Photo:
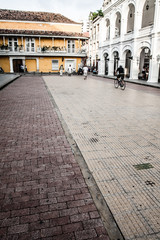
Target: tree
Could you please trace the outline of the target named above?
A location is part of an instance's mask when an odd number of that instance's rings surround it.
[[[98,17],[98,16],[103,17],[104,15],[102,11],[103,10],[98,10],[95,12],[91,12],[90,14],[90,18],[92,21]]]

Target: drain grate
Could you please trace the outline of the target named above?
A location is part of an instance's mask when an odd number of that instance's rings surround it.
[[[153,168],[153,166],[149,163],[145,163],[141,164],[134,165],[132,166],[138,170],[141,170]]]
[[[98,141],[98,139],[96,138],[90,138],[89,141],[93,143],[97,143]]]

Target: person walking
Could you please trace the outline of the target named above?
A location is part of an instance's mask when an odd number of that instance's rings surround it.
[[[88,79],[87,78],[88,71],[88,67],[85,65],[83,68],[84,80]]]
[[[22,63],[20,66],[20,72],[24,72],[24,65]]]
[[[68,68],[68,76],[71,76],[72,72],[72,68],[70,64]]]
[[[63,69],[63,64],[61,64],[59,71],[60,69],[60,76],[63,76],[63,72],[64,68]]]
[[[143,66],[142,73],[142,79],[145,80],[146,80],[146,68],[147,67]]]

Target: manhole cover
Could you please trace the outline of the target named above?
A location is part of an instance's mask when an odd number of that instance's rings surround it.
[[[153,166],[149,163],[145,163],[141,164],[133,165],[137,170],[141,170],[153,168]]]

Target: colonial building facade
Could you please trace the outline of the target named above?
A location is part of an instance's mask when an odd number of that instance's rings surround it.
[[[90,36],[89,42],[88,59],[88,65],[91,66],[92,66],[93,70],[95,67],[98,72],[98,64],[99,48],[99,36],[100,26],[101,18],[98,16],[95,20],[91,21],[90,22],[89,36]]]
[[[145,76],[145,80],[152,82],[156,82],[160,81],[160,0],[104,0],[102,8],[104,15],[105,16],[92,23],[92,27],[99,29],[99,34],[97,42],[99,42],[99,48],[98,59],[100,60],[98,63],[98,68],[99,74],[104,75],[114,76],[117,68],[121,64],[124,68],[126,77],[133,79],[144,79],[144,68],[147,73]]]
[[[58,72],[61,64],[66,72],[70,64],[75,71],[78,71],[78,66],[86,59],[86,53],[82,46],[84,41],[87,39],[81,32],[81,24],[75,22],[59,14],[43,12],[30,12],[24,11],[4,10],[0,10],[0,67],[2,67],[5,72],[18,72],[25,69],[29,72]]]

